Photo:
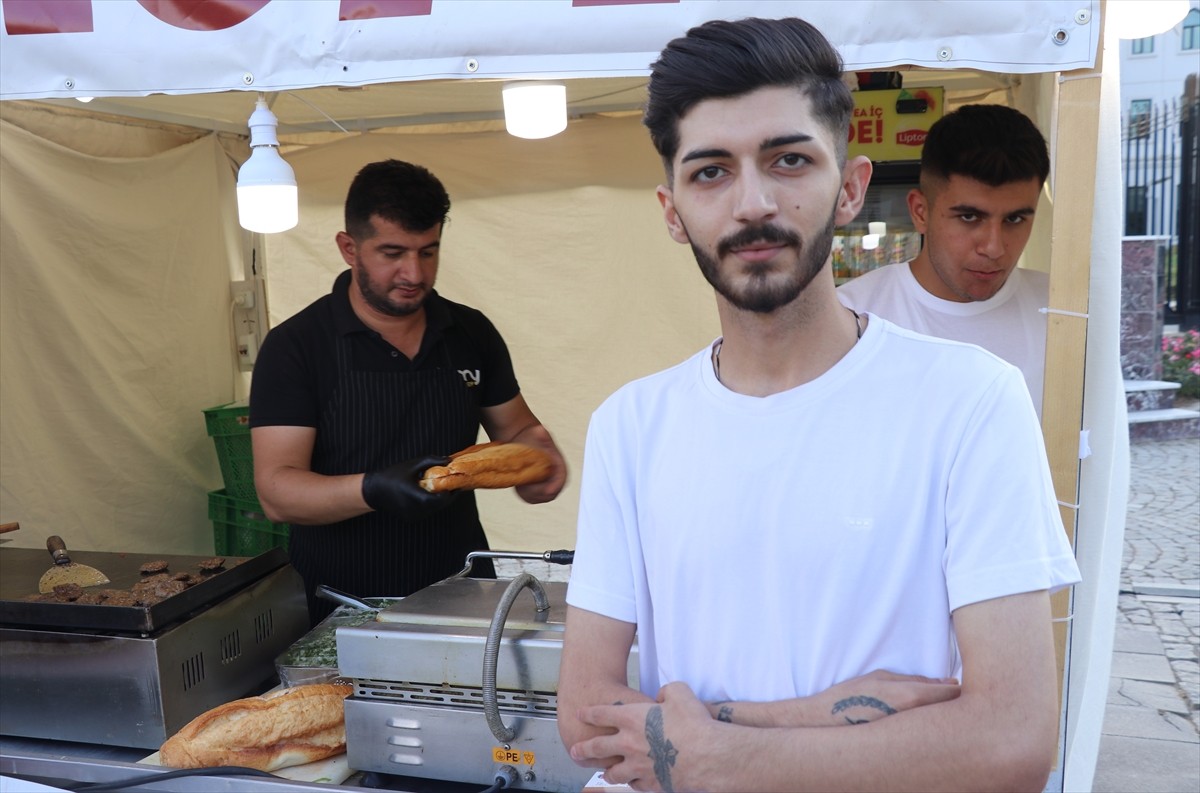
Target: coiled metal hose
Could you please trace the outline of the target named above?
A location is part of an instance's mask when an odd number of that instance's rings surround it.
[[[483,658],[482,694],[485,717],[493,735],[499,742],[508,743],[514,739],[516,732],[503,724],[498,707],[496,685],[499,646],[505,623],[514,601],[525,587],[532,591],[538,613],[549,611],[550,604],[542,583],[530,573],[522,573],[512,580],[500,599],[489,627]]]

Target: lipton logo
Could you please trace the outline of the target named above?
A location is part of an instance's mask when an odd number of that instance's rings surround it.
[[[896,143],[899,145],[916,146],[922,146],[928,134],[926,130],[915,129],[913,130],[905,130],[896,132]]]

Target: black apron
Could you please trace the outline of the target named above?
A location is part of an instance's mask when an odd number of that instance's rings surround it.
[[[356,370],[350,345],[343,337],[337,341],[339,384],[320,419],[312,459],[312,471],[326,475],[350,474],[373,470],[424,454],[446,455],[476,443],[481,411],[474,391],[451,365],[445,344],[441,344],[444,366],[415,372]],[[322,584],[362,597],[403,597],[461,570],[468,552],[488,549],[473,493],[466,492],[436,513],[412,522],[374,511],[336,524],[320,526],[292,526],[289,544],[290,561],[304,579],[311,621],[315,625],[337,605],[314,597],[315,586]],[[474,563],[471,577],[494,577],[494,567],[489,560]]]

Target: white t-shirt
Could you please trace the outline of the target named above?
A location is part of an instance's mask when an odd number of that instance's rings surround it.
[[[1021,592],[1058,588],[1080,580],[1060,519],[1039,427],[1019,372],[999,358],[968,345],[922,336],[873,317],[863,337],[845,357],[817,380],[765,399],[738,395],[718,383],[707,348],[679,365],[622,387],[593,413],[586,442],[576,551],[567,600],[574,606],[637,625],[642,691],[653,696],[665,682],[686,681],[704,700],[775,700],[810,694],[878,668],[939,678],[961,674],[950,614],[962,605]]]
[[[1048,307],[1049,277],[1046,273],[1022,268],[1014,269],[998,293],[986,301],[956,302],[935,297],[919,284],[912,272],[910,262],[887,266],[871,271],[840,286],[837,291],[842,303],[852,308],[881,316],[903,327],[925,334],[979,345],[1020,368],[1040,419],[1043,390],[1047,321],[1040,309]]]

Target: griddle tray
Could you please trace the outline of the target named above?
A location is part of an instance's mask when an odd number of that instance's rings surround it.
[[[254,557],[227,557],[223,571],[206,577],[202,582],[151,606],[120,606],[26,601],[21,599],[38,592],[38,580],[53,562],[48,552],[42,549],[0,548],[0,625],[150,634],[218,601],[286,564],[289,558],[283,549],[275,548]],[[98,568],[110,578],[111,583],[90,589],[128,590],[144,576],[138,569],[145,563],[156,560],[168,561],[168,573],[200,573],[197,563],[212,557],[136,553],[92,552],[71,549],[71,560]]]

